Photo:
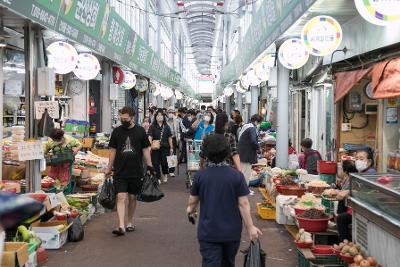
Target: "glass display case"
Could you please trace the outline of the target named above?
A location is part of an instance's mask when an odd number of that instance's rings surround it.
[[[400,175],[386,174],[366,175],[352,174],[350,180],[351,199],[356,202],[360,203],[371,211],[373,211],[377,215],[390,221],[394,224],[400,227]]]

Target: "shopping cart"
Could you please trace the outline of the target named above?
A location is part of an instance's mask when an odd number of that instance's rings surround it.
[[[189,189],[191,188],[193,181],[193,177],[195,173],[196,172],[200,170],[200,161],[201,159],[200,154],[202,146],[203,141],[201,140],[193,140],[189,139],[186,146],[187,152],[187,171],[186,188]]]

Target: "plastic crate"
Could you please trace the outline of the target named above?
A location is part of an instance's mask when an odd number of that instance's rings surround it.
[[[332,200],[327,199],[323,197],[321,199],[321,203],[325,208],[325,213],[329,214],[333,214],[334,212],[334,201]]]
[[[256,203],[259,216],[263,219],[268,220],[275,220],[276,216],[276,211],[274,207],[266,207],[262,206],[262,203]]]
[[[324,181],[328,184],[330,185],[332,184],[336,184],[336,174],[320,174],[319,177],[320,175],[320,180]]]
[[[329,267],[347,267],[348,265],[342,262],[340,258],[335,255],[314,255],[315,259],[310,260],[306,259],[302,252],[299,250],[297,250],[298,258],[298,266],[301,267],[322,267],[320,266]]]
[[[45,157],[46,161],[46,165],[51,166],[57,165],[65,163],[71,162],[74,160],[74,156],[72,152],[73,151],[67,151],[65,152],[59,152],[51,156],[47,156]]]
[[[319,174],[336,174],[337,172],[337,163],[334,161],[330,161],[318,160],[317,163],[317,170]]]

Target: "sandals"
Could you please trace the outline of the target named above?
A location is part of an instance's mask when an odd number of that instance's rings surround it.
[[[127,226],[126,229],[127,232],[134,232],[135,230],[135,226]]]
[[[113,234],[117,236],[121,236],[125,235],[125,230],[122,228],[120,227],[112,231]]]

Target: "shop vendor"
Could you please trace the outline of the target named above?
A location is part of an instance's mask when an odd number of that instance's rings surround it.
[[[46,155],[54,155],[58,153],[64,153],[69,151],[74,155],[78,153],[82,146],[80,142],[77,139],[65,134],[63,130],[59,129],[53,129],[50,135],[48,140],[45,145],[44,151]],[[70,177],[70,162],[66,162],[58,165],[49,167],[48,172],[48,176],[59,180],[62,186],[68,185]]]

